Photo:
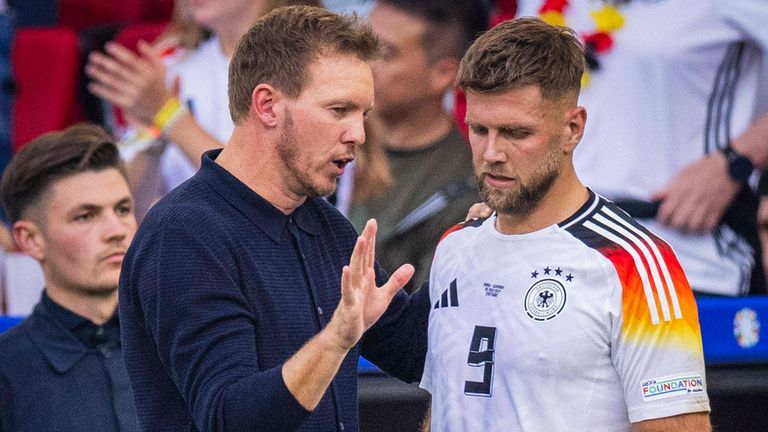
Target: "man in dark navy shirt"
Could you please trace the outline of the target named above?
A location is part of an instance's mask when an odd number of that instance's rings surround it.
[[[13,237],[20,249],[41,263],[46,285],[40,302],[29,317],[14,328],[0,335],[0,432],[76,431],[138,431],[138,423],[129,381],[122,355],[116,307],[119,272],[125,252],[136,230],[136,222],[132,209],[132,199],[117,149],[108,135],[98,127],[82,125],[42,136],[26,145],[14,158],[3,176],[2,199],[12,224]]]
[[[365,140],[364,117],[373,106],[373,84],[369,61],[376,55],[378,44],[370,29],[350,17],[341,17],[317,7],[280,8],[259,20],[241,40],[230,64],[229,88],[230,110],[236,128],[226,148],[204,154],[200,172],[162,199],[148,214],[127,254],[121,277],[120,311],[126,360],[142,428],[149,431],[285,431],[358,431],[357,360],[361,353],[394,376],[412,382],[420,379],[426,348],[426,322],[429,310],[428,289],[410,298],[400,289],[413,275],[413,266],[402,266],[388,279],[374,262],[376,222],[371,221],[359,237],[347,220],[321,197],[334,191],[339,177]]]

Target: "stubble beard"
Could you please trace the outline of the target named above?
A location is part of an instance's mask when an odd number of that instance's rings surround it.
[[[307,169],[302,168],[298,151],[299,145],[296,135],[294,125],[290,111],[286,111],[285,125],[281,133],[280,139],[277,145],[277,151],[280,158],[286,171],[284,175],[288,177],[288,181],[296,187],[295,193],[310,198],[329,195],[335,192],[338,179],[334,182],[332,186],[327,187],[313,182]]]
[[[540,164],[531,178],[524,180],[517,178],[515,186],[507,190],[496,188],[487,184],[485,180],[488,172],[492,174],[496,171],[493,166],[485,165],[475,176],[480,196],[486,204],[500,214],[519,217],[529,215],[534,209],[538,207],[541,201],[551,188],[561,171],[561,159],[557,150],[553,149]]]
[[[115,293],[119,289],[117,284],[113,285],[97,285],[82,287],[79,288],[80,293],[87,297],[98,298],[104,298],[109,297]]]

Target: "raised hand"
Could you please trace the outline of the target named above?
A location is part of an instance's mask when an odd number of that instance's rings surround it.
[[[92,81],[88,86],[89,91],[95,95],[106,100],[122,109],[129,115],[145,125],[151,125],[155,115],[172,95],[166,84],[166,69],[162,59],[162,46],[153,46],[141,40],[137,46],[139,53],[138,55],[127,48],[115,42],[110,42],[105,45],[105,53],[95,52],[91,53],[86,69],[86,73]]]
[[[329,326],[333,331],[334,338],[341,349],[347,350],[354,346],[359,340],[364,332],[374,324],[385,311],[396,293],[413,277],[414,269],[410,264],[405,264],[395,271],[384,285],[380,287],[376,286],[374,266],[375,258],[375,237],[377,229],[376,221],[372,218],[367,223],[362,233],[358,238],[348,265],[344,267],[341,282],[341,299]]]

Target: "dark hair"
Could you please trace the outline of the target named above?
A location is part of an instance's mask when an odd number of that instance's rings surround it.
[[[26,216],[25,212],[35,205],[54,182],[62,178],[88,171],[98,171],[115,167],[124,177],[126,173],[118,151],[111,136],[98,126],[89,124],[79,124],[60,131],[47,133],[33,140],[21,148],[8,165],[2,177],[2,201],[11,224]]]
[[[433,61],[446,57],[461,59],[467,49],[479,34],[487,29],[489,12],[486,2],[479,0],[377,0],[377,3],[389,5],[421,19],[428,23],[422,38],[422,45],[429,61]]]
[[[542,96],[547,99],[555,100],[570,92],[574,91],[578,93],[585,63],[582,47],[574,32],[566,27],[552,26],[537,18],[520,18],[502,23],[480,36],[469,49],[461,62],[458,75],[458,86],[464,90],[480,92],[493,92],[533,85],[539,86]]]
[[[308,67],[318,56],[337,53],[354,55],[363,61],[370,61],[378,55],[379,44],[370,27],[362,23],[355,16],[341,16],[321,8],[306,6],[292,6],[277,9],[259,19],[239,42],[229,68],[229,106],[232,120],[236,123],[247,115],[250,108],[253,89],[260,83],[268,83],[291,97],[297,97],[301,92],[307,80]]]

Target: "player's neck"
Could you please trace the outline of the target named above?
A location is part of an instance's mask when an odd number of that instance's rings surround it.
[[[568,218],[581,208],[588,199],[589,193],[586,187],[579,180],[574,174],[559,177],[537,206],[529,214],[519,215],[514,215],[499,213],[496,222],[496,230],[503,234],[513,235],[528,234],[558,223]]]

